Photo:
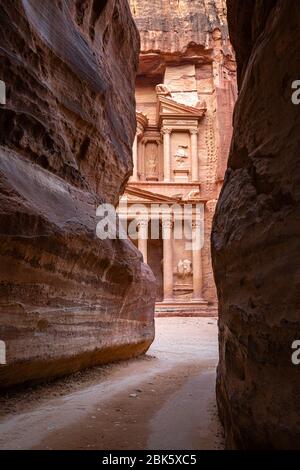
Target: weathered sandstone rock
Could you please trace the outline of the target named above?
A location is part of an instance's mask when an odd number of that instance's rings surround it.
[[[139,38],[127,4],[124,0],[91,1],[47,0],[41,2],[34,0],[0,0],[0,77],[7,85],[7,105],[0,108],[0,280],[0,340],[5,340],[7,351],[7,366],[0,366],[0,386],[4,387],[29,380],[64,374],[83,367],[129,357],[146,351],[153,339],[154,279],[150,270],[142,261],[141,255],[130,242],[121,240],[99,240],[96,236],[96,207],[102,202],[117,203],[132,169],[131,149],[135,131],[134,81],[138,58]]]
[[[293,365],[291,360],[293,340],[300,339],[300,293],[300,173],[299,158],[300,136],[300,108],[292,103],[292,81],[300,79],[300,11],[298,2],[292,0],[248,1],[228,0],[228,15],[231,38],[237,54],[240,92],[234,118],[234,133],[226,177],[217,207],[212,234],[213,262],[219,301],[220,361],[218,370],[217,391],[219,409],[224,423],[228,448],[300,448],[300,366]]]
[[[228,35],[225,0],[179,0],[154,0],[150,2],[146,0],[130,0],[131,9],[140,32],[141,38],[140,72],[144,71],[145,75],[156,74],[160,71],[164,71],[166,64],[171,63],[177,58],[178,66],[193,60],[199,63],[206,61],[209,49],[213,47],[212,31],[219,30],[225,39]],[[228,48],[228,60],[232,59]]]

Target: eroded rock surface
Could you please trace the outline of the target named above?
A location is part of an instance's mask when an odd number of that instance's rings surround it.
[[[131,9],[141,35],[141,45],[140,72],[144,71],[148,75],[163,71],[167,63],[174,63],[175,57],[181,65],[185,62],[190,62],[192,58],[199,63],[207,56],[207,52],[213,45],[212,32],[218,28],[224,38],[228,36],[228,32],[226,16],[226,5],[225,0],[154,0],[150,2],[146,0],[130,0]]]
[[[122,0],[93,1],[47,0],[41,2],[34,0],[4,1],[0,2],[0,41],[1,45],[0,78],[7,83],[7,105],[0,108],[0,217],[1,245],[0,266],[1,290],[0,339],[5,341],[7,350],[7,366],[0,366],[0,386],[67,373],[82,367],[129,357],[144,352],[153,340],[154,279],[150,270],[142,261],[141,255],[130,242],[119,240],[99,240],[96,236],[96,207],[102,202],[117,203],[132,169],[131,151],[135,130],[134,82],[138,59],[139,39],[127,3]]]
[[[292,103],[292,81],[300,79],[300,11],[298,3],[292,0],[248,1],[228,0],[228,15],[231,38],[237,54],[240,92],[234,119],[234,134],[225,181],[217,207],[212,234],[213,262],[219,301],[220,361],[218,370],[217,393],[219,408],[225,427],[227,446],[233,448],[300,448],[300,369],[291,360],[293,340],[300,339],[299,292],[300,268],[300,186],[299,143],[300,108]]]

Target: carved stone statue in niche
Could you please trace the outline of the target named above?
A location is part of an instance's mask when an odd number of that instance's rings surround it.
[[[192,274],[192,262],[188,259],[180,259],[177,266],[177,275],[183,279],[184,279],[190,275]]]
[[[152,142],[147,144],[146,151],[146,176],[147,180],[157,180],[158,178],[158,147],[156,143]]]
[[[179,166],[183,166],[186,162],[188,158],[187,151],[188,146],[186,145],[179,145],[175,155],[174,154],[177,163],[178,163]]]

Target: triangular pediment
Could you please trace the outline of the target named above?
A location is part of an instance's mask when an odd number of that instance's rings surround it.
[[[170,203],[170,204],[174,203],[179,202],[180,198],[166,196],[162,194],[156,193],[142,189],[136,186],[129,184],[126,188],[124,195],[128,202],[132,202],[137,200],[142,203]]]
[[[199,118],[203,116],[206,110],[203,104],[200,108],[188,106],[178,102],[172,99],[160,96],[159,99],[159,109],[158,109],[160,117],[171,116],[179,116],[190,117],[194,119]]]
[[[141,204],[148,204],[154,201],[152,200],[154,199],[138,196],[137,194],[135,195],[129,194],[125,191],[124,195],[120,198],[120,202],[121,204],[125,202],[128,204],[138,203],[137,202]]]

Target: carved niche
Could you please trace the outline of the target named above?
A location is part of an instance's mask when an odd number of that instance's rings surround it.
[[[177,148],[176,152],[174,155],[174,175],[175,181],[180,182],[186,182],[188,181],[189,173],[189,164],[188,145],[179,144]]]
[[[192,262],[188,259],[180,259],[177,266],[177,274],[179,278],[185,279],[190,275],[192,274]]]
[[[193,289],[192,282],[192,276],[193,272],[192,267],[192,261],[186,258],[187,259],[180,259],[177,265],[175,273],[176,277],[176,281],[174,287],[175,295],[183,298],[188,299],[192,293]]]
[[[188,147],[187,145],[179,145],[175,154],[175,158],[178,167],[183,167],[185,163],[186,164],[188,157],[187,151]]]
[[[146,180],[153,181],[157,181],[159,178],[159,149],[157,141],[148,141],[145,146],[145,170]]]

